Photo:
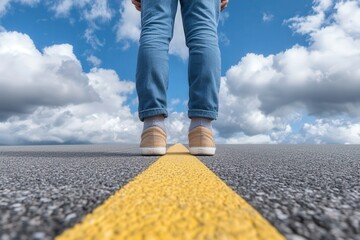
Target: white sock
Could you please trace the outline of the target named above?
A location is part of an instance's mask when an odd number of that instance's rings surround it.
[[[156,126],[159,127],[166,132],[166,130],[164,120],[165,119],[164,115],[155,115],[155,116],[144,118],[144,124],[143,131],[150,127]]]
[[[194,117],[190,119],[192,120],[191,121],[189,129],[190,132],[193,128],[200,126],[202,126],[210,129],[211,131],[212,129],[211,121],[213,120],[213,119],[202,117]]]

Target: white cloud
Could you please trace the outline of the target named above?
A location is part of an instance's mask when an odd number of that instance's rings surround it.
[[[101,59],[100,59],[93,55],[91,55],[87,57],[87,61],[91,63],[94,67],[99,67],[97,66],[101,65],[101,61],[102,63]]]
[[[339,120],[340,119],[332,120],[322,119],[318,119],[312,124],[306,123],[303,128],[303,134],[300,138],[307,143],[314,143],[318,144],[327,143],[353,144],[360,144],[360,123],[352,123],[351,121]]]
[[[78,1],[70,0],[60,0],[55,3],[51,4],[52,8],[58,16],[69,16],[71,9],[78,9],[84,19],[91,22],[98,20],[103,21],[107,21],[111,19],[113,15],[112,9],[110,9],[109,5],[107,0],[76,0]]]
[[[170,112],[174,111],[175,107],[178,106],[181,101],[180,99],[176,98],[175,99],[171,99],[168,105],[168,112]]]
[[[175,106],[179,104],[180,103],[180,99],[176,98],[175,99],[171,99],[170,104],[171,106]]]
[[[94,49],[98,49],[99,47],[103,47],[105,44],[105,40],[100,40],[98,36],[96,34],[96,26],[91,26],[93,27],[89,27],[85,30],[84,37],[85,38],[87,43],[89,43],[92,47]]]
[[[40,0],[0,0],[0,17],[5,14],[10,6],[11,2],[17,2],[23,4],[29,5],[32,6],[40,2]]]
[[[228,138],[223,139],[219,138],[218,141],[222,143],[229,144],[272,144],[277,143],[271,139],[269,135],[261,134],[253,136],[248,136],[242,133],[237,133],[235,136]]]
[[[243,133],[247,136],[270,136],[272,141],[280,142],[285,141],[291,141],[291,123],[298,120],[303,113],[322,119],[341,119],[345,116],[355,119],[360,119],[360,69],[360,38],[357,18],[360,14],[360,8],[357,1],[342,1],[335,5],[333,13],[327,18],[334,20],[329,21],[325,18],[318,22],[309,24],[309,17],[298,17],[296,25],[292,25],[295,31],[309,35],[310,39],[308,47],[296,45],[291,48],[279,53],[266,56],[249,53],[236,65],[232,66],[222,80],[222,84],[220,96],[220,106],[219,121],[214,123],[219,135],[228,141],[236,142],[236,138],[242,141]],[[315,16],[328,10],[333,5],[332,1],[316,1],[314,6]],[[351,129],[358,134],[356,124],[339,130],[346,132],[334,142],[359,142],[357,138],[351,135],[346,139],[347,133],[344,129]],[[317,133],[324,143],[334,141],[328,136],[322,136],[314,130],[309,136],[314,137]],[[333,124],[327,129],[333,129],[334,138],[337,124]],[[305,125],[304,132],[311,131],[310,125]],[[315,128],[320,129],[321,124],[317,124]]]
[[[43,53],[37,50],[33,42],[28,35],[15,32],[0,32],[0,57],[1,61],[0,70],[0,117],[4,119],[13,114],[18,114],[31,112],[39,106],[59,106],[63,105],[97,101],[98,97],[95,91],[88,83],[88,78],[82,71],[81,65],[73,53],[72,46],[65,44],[52,46],[44,49]]]
[[[0,144],[44,143],[49,142],[55,143],[88,142],[98,143],[105,142],[138,142],[140,127],[140,122],[127,105],[128,95],[134,92],[135,86],[133,82],[120,80],[115,71],[95,68],[88,73],[83,72],[80,63],[74,54],[70,45],[55,45],[44,49],[43,53],[37,50],[29,36],[15,32],[2,32],[0,36],[0,57],[1,61],[0,74],[0,110],[2,118],[0,122]]]
[[[182,143],[187,144],[188,142],[187,135],[190,122],[188,118],[186,113],[182,112],[171,112],[166,120],[166,124],[168,139],[168,143],[171,144],[178,143]]]
[[[313,8],[316,12],[325,11],[329,10],[332,6],[333,4],[333,0],[314,0],[313,3],[314,1],[314,6]]]
[[[86,20],[91,21],[98,19],[105,21],[109,20],[111,19],[113,14],[111,9],[109,8],[107,0],[95,0],[90,3],[90,8],[85,10],[84,12],[84,16]]]
[[[325,23],[326,17],[326,12],[330,9],[333,4],[333,0],[314,0],[314,5],[312,9],[313,9],[314,14],[303,17],[297,16],[290,19],[287,22],[291,23],[291,27],[298,33],[303,34],[308,34],[321,28],[324,23]]]
[[[123,0],[121,6],[120,13],[120,17],[121,15],[117,28],[117,39],[118,41],[127,40],[134,41],[138,41],[140,37],[141,27],[141,23],[140,12],[136,10],[136,9],[132,3],[131,0]]]
[[[4,14],[6,12],[8,5],[11,0],[0,0],[0,16]]]
[[[51,6],[51,8],[55,13],[57,17],[68,17],[73,9],[75,9],[80,12],[81,18],[85,20],[88,24],[88,26],[84,33],[84,37],[94,50],[105,45],[105,39],[100,39],[96,32],[99,28],[98,23],[106,22],[110,21],[113,17],[114,13],[112,9],[111,9],[107,0],[81,0],[77,1],[69,0],[61,0],[49,5]]]
[[[263,13],[263,14],[262,18],[263,22],[269,22],[273,20],[274,16],[274,15],[267,13]]]
[[[69,14],[70,10],[71,10],[75,3],[75,1],[71,0],[61,0],[63,1],[58,1],[57,4],[53,5],[53,9],[56,13],[58,15],[65,16]],[[78,1],[78,4],[80,4],[84,5],[84,1]]]
[[[337,22],[340,26],[347,34],[354,35],[358,38],[360,38],[360,20],[359,1],[353,1],[347,2],[343,1],[345,2],[340,2],[336,4],[335,8],[337,9],[337,13],[335,16],[335,18]]]
[[[45,107],[40,107],[33,113],[26,118],[13,117],[0,124],[0,143],[12,144],[27,143],[40,143],[47,142],[60,143],[89,142],[93,143],[116,142],[138,142],[138,137],[140,133],[140,124],[136,117],[130,112],[129,108],[125,106],[126,94],[132,92],[134,88],[133,83],[120,81],[114,71],[101,69],[93,69],[88,75],[91,83],[102,98],[100,102],[95,103],[85,103],[81,104],[64,106],[55,108]]]
[[[220,95],[219,120],[214,122],[214,126],[221,138],[228,139],[232,138],[236,135],[241,137],[242,142],[244,138],[243,134],[250,136],[263,135],[275,130],[280,131],[286,131],[288,127],[287,121],[288,121],[296,117],[289,115],[287,117],[283,116],[269,115],[261,111],[261,102],[255,93],[246,96],[236,91],[230,89],[229,78],[223,77],[222,79]],[[232,140],[233,143],[236,140]]]

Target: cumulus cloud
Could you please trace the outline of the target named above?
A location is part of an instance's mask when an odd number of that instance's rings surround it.
[[[92,87],[88,83],[88,77],[83,73],[81,65],[73,53],[72,46],[66,44],[56,45],[46,48],[41,52],[37,50],[33,42],[28,35],[16,32],[0,32],[0,57],[1,61],[0,70],[0,118],[5,119],[14,114],[19,114],[32,112],[39,106],[59,106],[69,104],[75,104],[85,102],[93,102],[98,100],[98,96]]]
[[[70,45],[55,45],[44,49],[43,53],[37,50],[29,36],[15,32],[2,32],[0,36],[0,57],[1,61],[0,74],[0,111],[2,119],[0,123],[0,144],[49,143],[76,143],[89,142],[93,143],[110,142],[137,142],[139,137],[140,125],[136,115],[132,113],[126,103],[129,94],[133,93],[135,86],[133,82],[120,80],[116,72],[112,70],[94,68],[88,73],[83,72],[80,63],[74,54]]]
[[[358,67],[360,63],[360,31],[358,26],[360,10],[359,1],[342,1],[335,4],[331,1],[316,1],[313,9],[314,15],[292,18],[294,31],[310,36],[309,46],[302,46],[296,45],[291,48],[279,53],[266,56],[250,53],[243,57],[240,62],[229,69],[222,81],[222,87],[220,95],[220,121],[215,123],[216,128],[220,136],[230,139],[239,134],[243,133],[247,136],[254,136],[269,135],[272,141],[281,141],[288,138],[291,133],[291,123],[299,119],[303,113],[320,119],[341,118],[345,116],[356,119],[360,119],[360,71]],[[311,22],[312,16],[324,15],[332,5],[334,12],[328,17],[331,21],[321,17],[321,21]],[[327,124],[334,129],[339,125],[332,123]],[[306,125],[303,131],[310,131],[310,125]],[[354,127],[347,127],[359,133],[359,129]],[[358,138],[351,138],[349,142],[354,142]],[[330,134],[336,134],[333,130]]]
[[[93,143],[116,142],[137,142],[140,129],[139,122],[131,112],[125,103],[127,94],[131,93],[134,89],[134,83],[126,81],[120,81],[117,74],[112,70],[101,69],[93,68],[91,72],[86,74],[89,80],[89,83],[100,96],[101,101],[90,103],[82,103],[56,107],[39,107],[25,118],[14,116],[4,122],[0,122],[0,143],[7,144],[48,143]]]
[[[229,80],[227,77],[223,77],[221,82],[220,101],[219,121],[214,121],[214,126],[220,138],[225,139],[232,139],[231,142],[236,142],[236,136],[240,138],[242,142],[246,142],[246,136],[253,137],[252,140],[257,138],[252,136],[260,135],[262,140],[265,139],[261,136],[268,134],[273,131],[288,131],[290,127],[287,122],[290,120],[295,119],[295,115],[282,116],[270,115],[263,113],[260,108],[262,102],[257,98],[256,94],[245,96],[240,93],[236,93],[236,90],[231,90],[229,85]]]
[[[302,135],[300,135],[299,140],[308,143],[312,143],[321,144],[325,143],[350,144],[360,144],[360,122],[355,123],[351,121],[340,119],[318,119],[313,123],[305,123],[303,128]]]
[[[335,7],[337,11],[337,13],[334,17],[337,23],[338,23],[342,30],[344,30],[348,35],[352,35],[358,39],[360,38],[360,20],[359,1],[351,1],[347,2],[339,2]]]

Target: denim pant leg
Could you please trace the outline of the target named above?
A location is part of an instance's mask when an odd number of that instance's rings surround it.
[[[189,118],[196,117],[204,117],[216,119],[218,115],[218,96],[220,88],[221,68],[221,59],[218,41],[217,29],[218,25],[220,10],[220,0],[180,0],[186,43],[189,49],[188,77],[189,85],[189,100],[188,105],[189,109],[188,114]]]
[[[138,95],[139,104],[138,111],[139,117],[142,122],[146,116],[147,117],[162,114],[166,117],[168,116],[167,109],[167,97],[166,92],[168,88],[168,56],[169,44],[172,38],[174,21],[177,8],[178,0],[141,0],[141,34],[139,42],[140,44],[138,53],[138,57],[136,73],[136,87]]]

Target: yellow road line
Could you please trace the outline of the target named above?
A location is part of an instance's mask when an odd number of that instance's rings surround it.
[[[176,144],[169,149],[166,155],[162,157],[141,174],[112,196],[79,223],[59,236],[57,240],[78,239],[177,239],[268,239],[285,239],[277,230],[243,199],[232,190],[203,164],[195,157],[189,154],[187,149],[182,144]]]

